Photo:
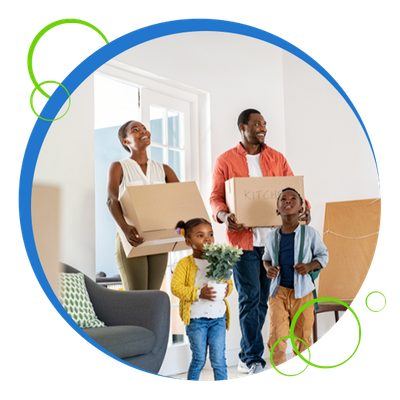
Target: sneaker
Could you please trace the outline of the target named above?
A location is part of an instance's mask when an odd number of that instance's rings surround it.
[[[239,359],[238,366],[238,371],[244,373],[248,373],[250,370],[248,366],[243,362]]]
[[[265,370],[261,363],[256,363],[252,364],[249,370],[248,376],[249,375],[251,375],[259,373],[264,371]]]

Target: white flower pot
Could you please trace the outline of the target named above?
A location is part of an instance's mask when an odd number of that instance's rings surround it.
[[[227,283],[225,282],[208,281],[208,287],[213,287],[213,290],[217,292],[214,301],[219,301],[224,299],[225,295],[226,287]]]

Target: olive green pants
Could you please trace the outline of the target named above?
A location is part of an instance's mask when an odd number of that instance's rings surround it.
[[[166,270],[168,259],[168,253],[158,254],[131,258],[127,258],[124,251],[119,235],[117,234],[115,245],[115,253],[116,261],[121,278],[124,290],[160,290]]]

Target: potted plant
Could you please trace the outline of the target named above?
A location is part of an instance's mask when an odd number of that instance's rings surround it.
[[[239,261],[243,251],[238,246],[232,247],[226,244],[210,243],[212,244],[205,244],[203,248],[204,252],[202,258],[208,261],[210,265],[208,266],[206,276],[211,280],[208,284],[209,287],[213,287],[217,293],[217,300],[223,299],[225,295],[226,282],[222,282],[230,279],[232,274],[233,265]]]

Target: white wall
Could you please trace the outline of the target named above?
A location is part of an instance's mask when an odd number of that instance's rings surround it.
[[[60,191],[60,208],[61,212],[60,221],[61,230],[60,235],[60,261],[71,265],[93,278],[95,277],[95,249],[94,245],[95,233],[94,178],[94,114],[93,77],[89,77],[71,96],[71,106],[67,114],[59,120],[53,122],[44,140],[38,159],[34,177],[34,182],[38,184],[47,184],[59,187]]]
[[[322,233],[325,203],[329,202],[376,198],[380,197],[377,172],[373,159],[373,155],[366,136],[354,113],[336,89],[323,77],[303,61],[283,51],[284,103],[285,115],[286,155],[294,172],[305,177],[305,193],[312,206],[312,225]]]
[[[160,38],[140,45],[118,56],[117,60],[161,77],[164,83],[185,85],[210,93],[210,121],[202,120],[199,124],[209,124],[209,129],[202,129],[212,136],[201,139],[203,155],[207,155],[211,162],[201,164],[201,192],[206,203],[209,199],[212,167],[216,158],[223,152],[236,145],[240,138],[236,123],[238,114],[245,108],[255,108],[260,110],[268,122],[267,144],[285,154],[295,174],[305,176],[306,194],[312,205],[313,224],[322,234],[324,202],[379,197],[375,165],[367,140],[356,118],[343,99],[329,83],[304,62],[274,46],[258,40],[233,34],[204,32],[200,33],[188,33]],[[46,138],[38,162],[34,181],[46,183],[58,183],[62,190],[62,228],[61,260],[75,266],[93,277],[95,272],[94,229],[94,190],[93,83],[90,77],[72,96],[71,109],[65,117],[53,124]],[[237,296],[235,291],[229,299],[232,312],[232,324],[227,336],[227,354],[229,362],[237,360],[240,337]],[[224,227],[215,225],[217,241],[224,241]],[[268,318],[263,333],[266,342],[269,322]],[[204,146],[208,139],[210,144],[208,150]]]

